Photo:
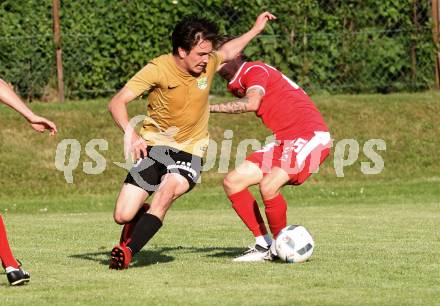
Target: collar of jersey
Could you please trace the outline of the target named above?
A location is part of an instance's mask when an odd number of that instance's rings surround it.
[[[247,62],[244,62],[240,67],[232,79],[229,83],[230,84],[232,84],[236,79],[241,72],[241,71],[243,68],[246,63],[247,65]]]

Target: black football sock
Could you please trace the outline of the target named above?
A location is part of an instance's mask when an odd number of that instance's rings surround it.
[[[145,213],[139,220],[135,226],[132,234],[131,239],[127,246],[132,252],[132,254],[139,252],[156,233],[162,226],[162,222],[159,218],[154,215],[147,213]]]
[[[135,216],[130,222],[132,222],[136,224],[140,219],[146,212],[144,208],[145,207],[141,207],[138,212],[137,212]]]
[[[149,207],[150,207],[148,203],[145,203],[139,210],[134,217],[128,224],[130,226],[124,226],[121,233],[120,241],[121,243],[126,241],[131,238],[134,228],[137,223],[144,214],[148,211]]]

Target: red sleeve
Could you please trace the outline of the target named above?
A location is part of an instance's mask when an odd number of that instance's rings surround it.
[[[241,85],[245,88],[246,88],[246,91],[253,87],[257,87],[263,90],[264,94],[266,93],[266,88],[268,81],[269,73],[267,69],[267,68],[262,65],[255,65],[248,67],[244,73],[240,81],[241,81]]]

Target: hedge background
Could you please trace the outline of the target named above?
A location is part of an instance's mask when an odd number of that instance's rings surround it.
[[[260,12],[268,10],[277,15],[278,20],[270,25],[267,30],[247,47],[245,53],[253,59],[261,59],[278,68],[310,92],[349,93],[372,92],[413,91],[429,89],[434,84],[434,65],[436,48],[431,29],[431,3],[427,0],[370,0],[356,1],[321,0],[287,1],[263,0],[248,1],[240,0],[150,0],[146,1],[126,0],[80,0],[76,1],[61,1],[61,22],[64,76],[66,97],[71,99],[110,96],[151,58],[171,50],[170,36],[175,23],[185,14],[198,14],[210,18],[218,23],[223,33],[237,35],[249,29]],[[13,84],[25,99],[56,100],[56,75],[54,49],[52,34],[52,0],[0,0],[0,76]],[[212,92],[217,93],[225,92],[218,79]]]

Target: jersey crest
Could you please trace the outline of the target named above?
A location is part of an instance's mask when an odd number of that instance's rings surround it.
[[[203,76],[197,79],[197,87],[202,90],[206,89],[208,85],[208,80],[207,76]]]

